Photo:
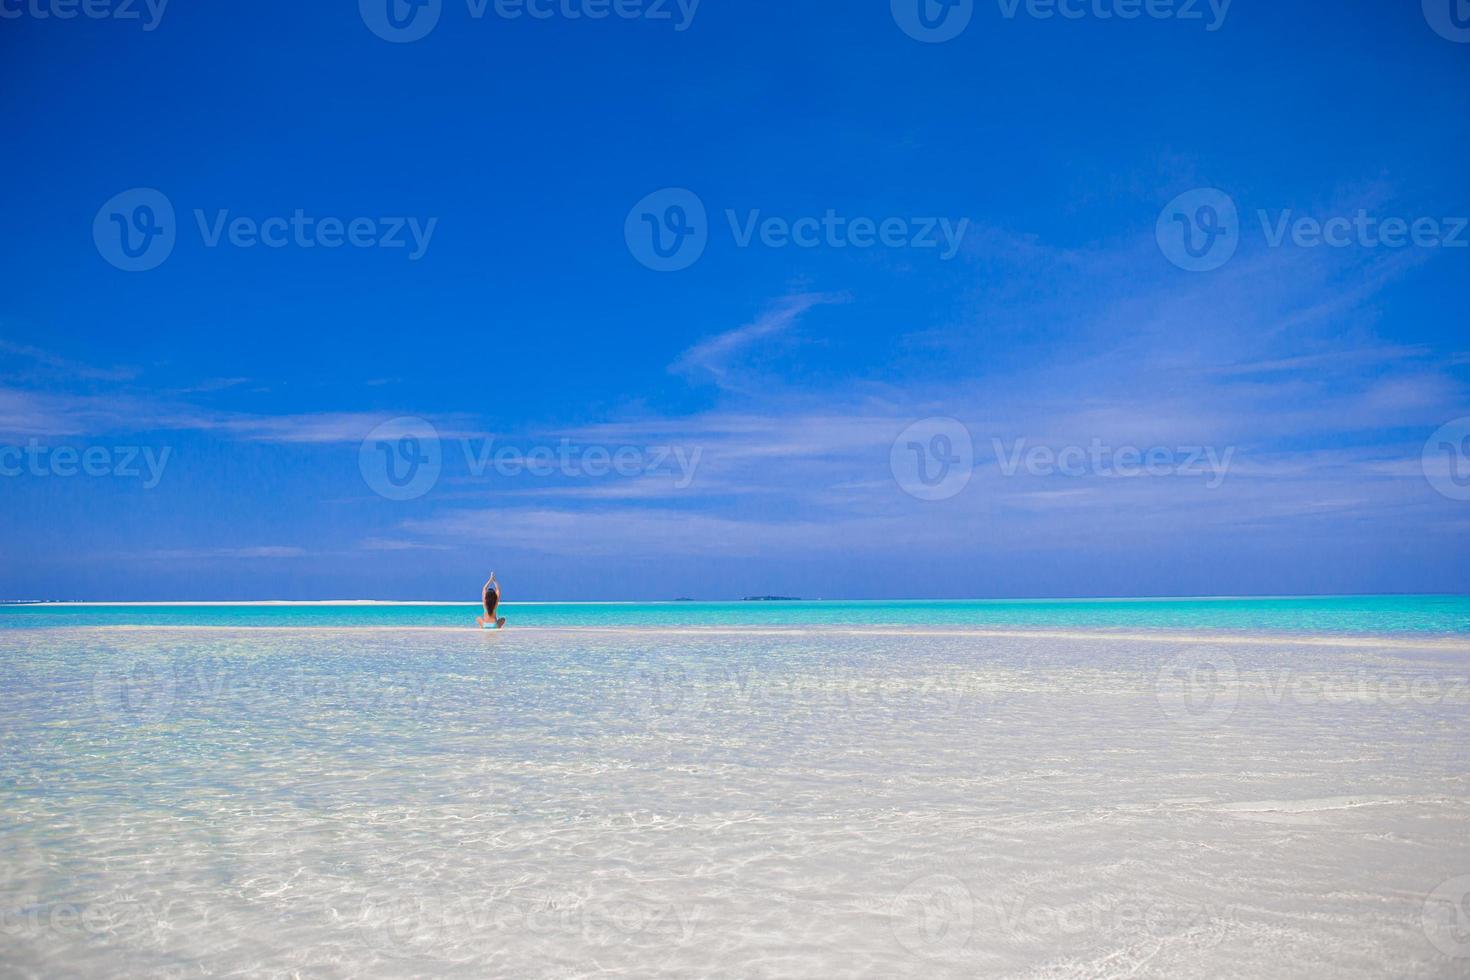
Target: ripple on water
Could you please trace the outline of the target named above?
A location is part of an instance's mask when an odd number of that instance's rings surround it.
[[[1451,975],[1466,962],[1446,953],[1432,892],[1470,870],[1465,657],[1392,648],[1198,644],[1046,637],[505,633],[489,645],[481,635],[418,632],[12,631],[0,636],[6,716],[0,875],[6,967],[23,976],[255,974],[342,976],[1180,975]]]

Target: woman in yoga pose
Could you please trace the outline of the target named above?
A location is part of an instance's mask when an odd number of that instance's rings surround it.
[[[482,601],[485,615],[477,617],[477,621],[482,629],[494,628],[499,629],[505,626],[505,617],[496,617],[496,612],[500,599],[500,587],[492,571],[482,590]]]

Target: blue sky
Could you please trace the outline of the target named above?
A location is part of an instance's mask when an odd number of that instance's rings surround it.
[[[989,0],[917,17],[917,3],[634,2],[596,20],[597,0],[522,6],[449,0],[394,14],[421,38],[393,41],[385,4],[97,5],[107,16],[62,17],[66,0],[0,0],[4,197],[0,306],[0,598],[461,598],[498,570],[509,598],[954,597],[1465,591],[1470,584],[1470,440],[1465,286],[1470,268],[1470,44],[1450,4],[1162,3],[1128,20],[1129,0],[1052,7]]]

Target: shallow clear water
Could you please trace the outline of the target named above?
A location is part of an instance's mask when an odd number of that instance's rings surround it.
[[[1151,629],[1321,633],[1470,633],[1470,596],[1331,596],[1199,599],[745,602],[595,603],[506,603],[501,610],[517,626],[648,627],[758,626],[763,627],[847,626],[1064,629]],[[266,605],[0,605],[0,629],[55,626],[150,625],[287,626],[473,626],[479,603],[410,605],[378,604]]]
[[[1277,641],[850,634],[632,631],[193,630],[15,629],[1,633],[0,972],[20,976],[532,977],[537,976],[1463,977],[1470,962],[1470,845],[1470,654],[1462,642],[1317,645],[1286,636]]]

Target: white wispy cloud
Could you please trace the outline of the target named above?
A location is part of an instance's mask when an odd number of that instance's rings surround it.
[[[786,332],[809,310],[818,305],[846,302],[846,296],[808,292],[789,295],[778,301],[753,321],[709,338],[683,352],[670,367],[670,371],[697,380],[710,381],[723,388],[739,387],[734,376],[738,360],[749,348],[763,340]]]
[[[537,481],[527,475],[485,486],[449,469],[414,517],[355,543],[355,552],[451,551],[465,543],[562,556],[787,558],[969,548],[991,554],[1047,549],[1063,555],[1085,542],[1147,554],[1189,541],[1226,540],[1246,529],[1347,538],[1391,526],[1443,533],[1453,525],[1449,509],[1426,485],[1420,451],[1429,431],[1470,409],[1456,361],[1378,328],[1371,298],[1420,261],[1289,250],[1241,256],[1215,274],[1189,277],[1166,265],[1151,241],[1055,250],[1036,238],[991,230],[967,253],[977,279],[975,309],[956,314],[954,323],[893,333],[896,349],[942,355],[899,371],[880,361],[836,389],[798,391],[756,366],[766,348],[823,322],[810,311],[848,298],[816,291],[783,295],[752,321],[703,340],[680,355],[668,370],[715,387],[715,408],[691,413],[623,413],[603,423],[527,435],[528,439],[570,438],[584,445],[678,446],[700,452],[698,472],[682,488],[667,474]],[[323,446],[338,453],[395,413],[348,410],[274,415],[215,412],[178,397],[67,395],[0,388],[0,431],[38,433],[190,429],[244,442]],[[1040,446],[1209,447],[1233,451],[1229,471],[1217,487],[1198,477],[1004,474],[998,466],[994,440]],[[893,440],[908,424],[933,415],[958,418],[974,436],[976,470],[963,495],[935,504],[908,497],[888,470]],[[268,547],[158,553],[177,558],[286,558],[301,550]],[[474,438],[484,426],[470,415],[432,417],[444,438]]]
[[[222,377],[220,378],[208,378],[187,386],[177,389],[175,393],[181,395],[208,393],[226,390],[251,383],[252,379],[244,377]]]
[[[19,344],[0,338],[0,355],[7,355],[23,363],[32,371],[40,370],[49,376],[58,376],[84,380],[113,381],[127,381],[137,376],[137,369],[129,367],[100,367],[57,355],[33,346]]]
[[[277,559],[287,559],[305,557],[309,552],[302,547],[270,545],[266,546],[234,547],[220,547],[196,549],[158,549],[140,553],[138,557],[155,560],[179,560],[190,561]]]
[[[57,436],[105,436],[144,432],[200,432],[248,442],[315,445],[358,443],[379,426],[397,417],[413,415],[406,411],[325,411],[274,415],[214,410],[177,397],[119,391],[103,394],[51,392],[11,386],[0,386],[0,439]],[[431,419],[442,439],[480,438],[486,435],[473,418],[463,414],[441,414]]]
[[[398,538],[369,537],[359,542],[359,549],[367,551],[386,551],[451,550],[449,545],[407,540]]]
[[[283,415],[234,415],[199,418],[191,428],[224,433],[249,441],[285,444],[323,444],[360,442],[376,428],[408,413],[362,412],[320,412]],[[440,415],[431,420],[440,438],[478,438],[486,434],[463,415],[444,416]],[[407,431],[419,431],[411,426]]]
[[[798,392],[750,368],[759,345],[785,335],[814,306],[834,299],[815,292],[783,297],[754,321],[690,347],[670,369],[693,380],[713,381],[737,406],[684,415],[627,417],[565,433],[586,442],[683,445],[703,450],[698,477],[678,493],[643,481],[517,486],[499,493],[493,512],[462,505],[407,523],[399,530],[413,540],[468,538],[504,547],[571,555],[721,555],[735,557],[863,552],[873,541],[939,548],[980,541],[986,550],[1069,549],[1086,540],[1113,548],[1126,541],[1164,545],[1161,534],[1227,542],[1243,527],[1293,535],[1333,532],[1339,542],[1394,526],[1450,530],[1450,511],[1426,484],[1421,442],[1436,426],[1470,411],[1466,385],[1452,368],[1464,362],[1413,343],[1387,339],[1377,328],[1373,297],[1426,259],[1299,250],[1247,251],[1218,273],[1192,277],[1167,266],[1151,239],[1090,249],[1051,249],[1038,239],[990,230],[969,253],[987,272],[976,320],[897,338],[900,348],[945,351],[932,372],[848,380],[845,391]],[[1006,475],[996,466],[995,438],[1047,446],[1209,447],[1233,453],[1223,483],[1181,476]],[[931,416],[959,418],[974,435],[977,466],[966,493],[934,506],[906,496],[887,470],[892,440],[908,423]]]

